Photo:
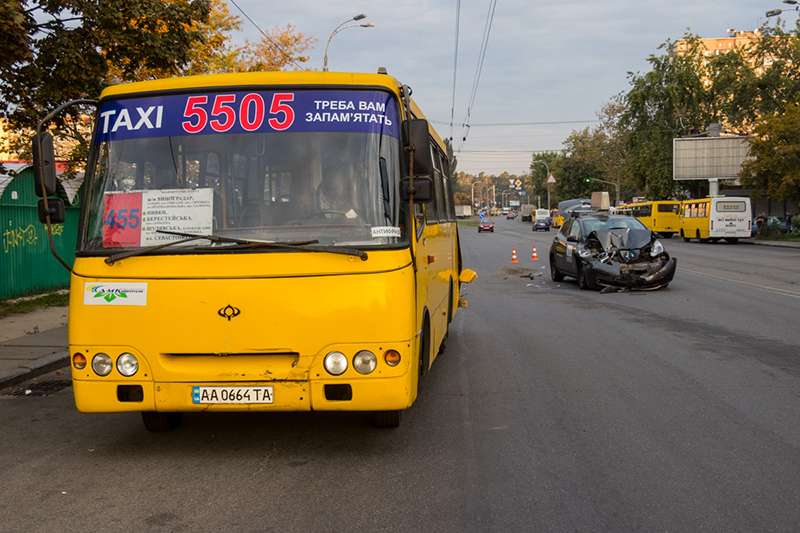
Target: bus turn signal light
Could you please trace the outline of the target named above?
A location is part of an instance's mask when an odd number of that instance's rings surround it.
[[[87,360],[85,356],[81,353],[75,353],[73,356],[73,366],[77,369],[84,369],[87,364]]]
[[[401,360],[401,356],[399,352],[395,350],[389,350],[385,352],[384,357],[385,361],[388,365],[393,367],[398,365]]]

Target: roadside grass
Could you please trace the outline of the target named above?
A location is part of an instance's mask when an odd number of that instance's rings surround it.
[[[58,306],[68,306],[69,294],[66,292],[59,292],[51,293],[35,297],[0,301],[0,319],[13,315],[27,313],[42,308]]]
[[[458,226],[469,227],[477,227],[479,223],[479,219],[475,217],[465,218],[457,219]]]

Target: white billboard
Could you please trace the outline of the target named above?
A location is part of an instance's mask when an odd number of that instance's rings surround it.
[[[749,149],[748,136],[729,136],[727,137],[711,137],[677,138],[673,139],[673,180],[712,179],[738,179],[743,162],[748,158]]]

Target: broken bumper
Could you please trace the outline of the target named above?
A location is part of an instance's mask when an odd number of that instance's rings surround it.
[[[677,263],[676,258],[665,258],[661,257],[649,262],[644,262],[628,264],[619,262],[605,263],[598,260],[592,261],[590,265],[597,284],[634,289],[650,289],[664,287],[671,282],[675,274]]]

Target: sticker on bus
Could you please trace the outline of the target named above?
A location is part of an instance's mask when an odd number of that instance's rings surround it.
[[[371,235],[373,239],[382,238],[401,238],[401,228],[394,226],[376,226],[371,228]]]
[[[180,239],[180,236],[159,233],[158,229],[183,233],[208,234],[212,232],[213,220],[213,188],[201,188],[199,189],[171,189],[105,193],[103,200],[103,247],[132,247],[156,245]]]
[[[129,282],[125,283],[113,282],[86,282],[84,285],[84,296],[83,301],[84,305],[143,306],[147,305],[147,292],[148,284],[145,282]]]

